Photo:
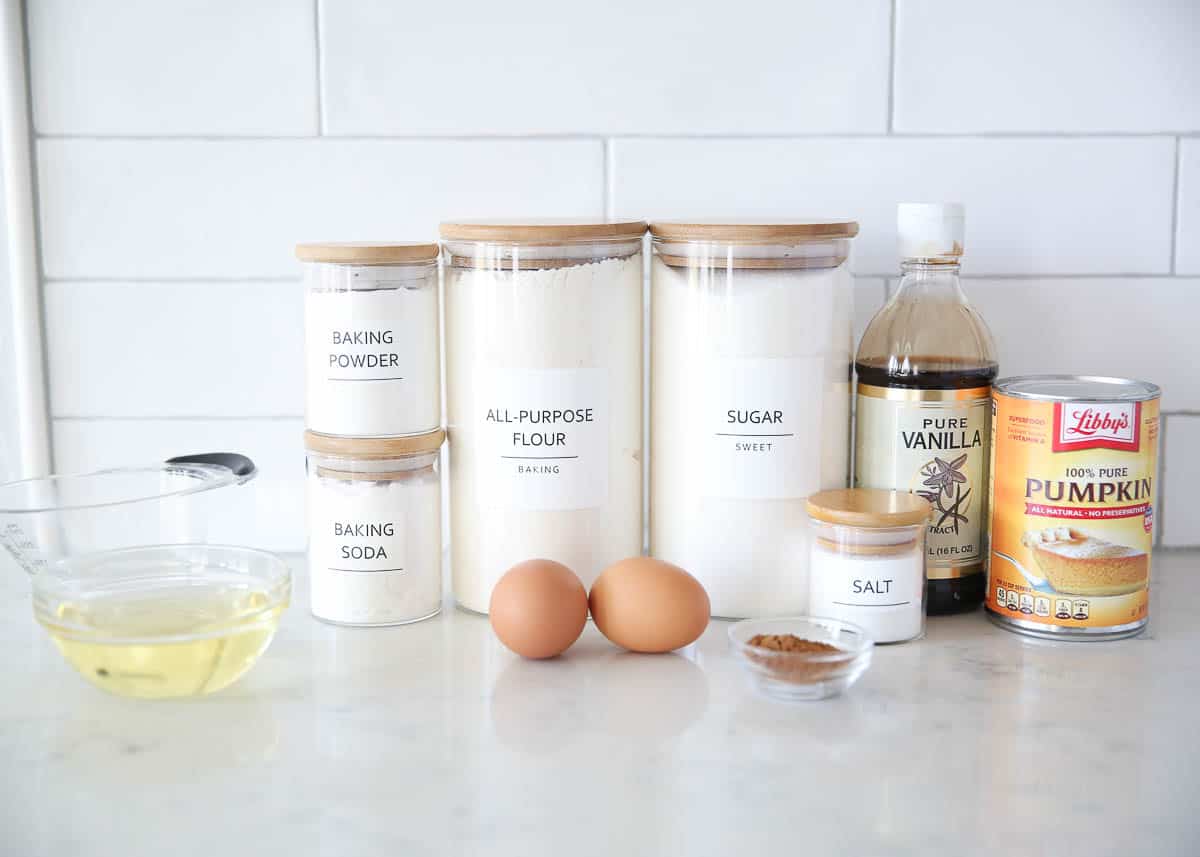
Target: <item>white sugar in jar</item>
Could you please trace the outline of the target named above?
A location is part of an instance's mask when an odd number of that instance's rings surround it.
[[[337,436],[364,437],[408,435],[432,431],[441,425],[437,245],[433,243],[298,244],[296,254],[305,264],[306,427],[311,431]]]
[[[428,618],[440,612],[442,596],[441,549],[441,492],[437,458],[446,433],[441,429],[421,435],[383,439],[346,439],[306,432],[307,465],[308,549],[312,612],[317,618],[337,624],[371,626],[404,624]]]
[[[735,618],[808,613],[808,541],[803,499],[815,491],[848,485],[852,343],[852,281],[847,262],[856,222],[778,224],[650,223],[654,251],[651,272],[650,554],[687,569],[707,588],[714,616]]]
[[[513,564],[539,556],[568,565],[588,587],[605,566],[641,552],[643,537],[642,492],[643,242],[645,223],[443,223],[447,392],[453,591],[458,603],[469,610],[486,613],[495,581]]]
[[[925,562],[925,533],[931,505],[921,497],[911,493],[877,489],[844,489],[819,492],[811,496],[806,504],[812,531],[810,562],[810,611],[813,615],[844,620],[860,626],[878,643],[894,643],[916,639],[924,634]]]

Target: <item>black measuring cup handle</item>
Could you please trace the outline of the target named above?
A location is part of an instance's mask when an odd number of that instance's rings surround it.
[[[187,464],[200,464],[220,466],[229,470],[242,481],[246,481],[254,476],[257,471],[256,465],[249,457],[237,453],[213,452],[179,456],[168,459],[166,463],[174,465]]]

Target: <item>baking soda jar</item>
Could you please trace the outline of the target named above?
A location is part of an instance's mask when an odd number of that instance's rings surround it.
[[[846,487],[849,467],[850,385],[852,354],[852,278],[846,262],[858,224],[847,220],[780,224],[652,223],[653,248],[652,277],[650,512],[651,555],[688,569],[710,594],[714,616],[757,617],[806,613],[809,599],[809,535],[804,500],[816,490]]]
[[[399,436],[433,431],[441,426],[437,245],[433,243],[324,243],[297,245],[296,254],[305,264],[306,427],[311,431],[329,435],[353,437]]]
[[[469,610],[486,613],[495,581],[512,565],[536,556],[561,562],[574,571],[587,587],[605,566],[641,552],[643,538],[642,487],[643,253],[644,223],[451,223],[440,226],[444,249],[447,403],[450,461],[453,589],[457,602]]]
[[[423,435],[381,439],[347,439],[306,432],[308,524],[308,552],[312,612],[317,618],[337,624],[370,626],[404,624],[435,616],[441,609],[441,484],[437,460],[446,433],[440,429]]]

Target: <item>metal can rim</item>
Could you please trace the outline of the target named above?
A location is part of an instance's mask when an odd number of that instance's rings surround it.
[[[997,379],[993,384],[993,393],[1020,399],[1056,402],[1086,402],[1095,403],[1121,401],[1130,402],[1155,400],[1161,396],[1161,388],[1157,385],[1144,380],[1107,376],[1059,374],[1013,376]],[[1022,385],[1043,384],[1049,382],[1076,383],[1095,386],[1096,392],[1077,395],[1047,393],[1021,389]]]

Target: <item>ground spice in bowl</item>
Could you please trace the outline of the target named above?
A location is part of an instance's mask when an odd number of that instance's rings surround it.
[[[766,696],[784,702],[802,702],[836,696],[854,684],[870,665],[873,642],[861,627],[838,619],[800,616],[743,620],[730,626],[727,633],[732,651],[758,690]]]
[[[831,654],[843,651],[837,647],[827,643],[806,639],[790,634],[756,634],[747,641],[748,645],[773,651],[786,652],[795,652],[809,654]]]
[[[756,634],[747,641],[747,646],[771,653],[758,656],[749,652],[748,657],[759,665],[768,669],[773,678],[783,681],[804,684],[822,680],[844,668],[847,662],[853,659],[852,654],[832,644],[803,638],[792,634]],[[826,660],[827,656],[840,654],[845,657]],[[810,660],[813,656],[820,660]]]

